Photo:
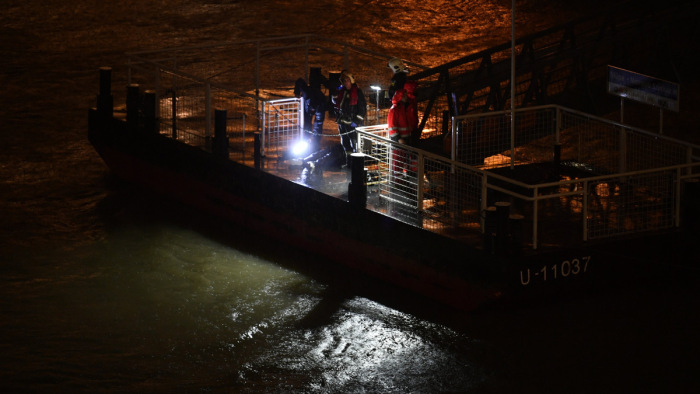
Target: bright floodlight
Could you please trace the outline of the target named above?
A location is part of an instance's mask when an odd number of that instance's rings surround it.
[[[381,90],[381,87],[377,85],[370,85],[370,88],[377,91]]]
[[[301,156],[306,153],[309,147],[308,143],[304,140],[301,140],[294,144],[292,148],[292,152],[295,157],[297,157]]]

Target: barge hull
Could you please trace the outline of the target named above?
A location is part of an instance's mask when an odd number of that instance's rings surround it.
[[[356,208],[347,202],[285,179],[232,161],[219,158],[209,153],[159,134],[147,133],[143,129],[130,127],[127,122],[111,117],[101,117],[94,108],[89,115],[89,139],[109,168],[116,176],[221,219],[250,230],[277,242],[312,253],[321,261],[344,266],[458,309],[468,311],[503,297],[503,263],[501,259],[463,244],[369,210]]]

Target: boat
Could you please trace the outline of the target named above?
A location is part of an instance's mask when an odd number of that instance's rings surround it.
[[[273,242],[292,246],[319,257],[328,267],[343,267],[459,310],[470,311],[487,306],[553,297],[606,284],[635,281],[642,275],[658,275],[669,266],[658,262],[689,244],[684,237],[697,227],[693,202],[698,192],[697,147],[558,106],[518,109],[519,127],[525,130],[563,117],[562,111],[586,122],[603,122],[619,140],[621,128],[656,144],[654,150],[665,144],[682,157],[677,161],[638,169],[630,160],[623,171],[611,172],[591,157],[581,156],[581,146],[574,161],[570,143],[581,136],[581,122],[557,128],[555,142],[544,147],[554,157],[550,162],[503,161],[500,148],[480,159],[480,168],[455,159],[392,142],[385,136],[386,124],[358,128],[360,147],[350,168],[328,174],[340,179],[331,192],[323,184],[314,186],[289,175],[294,166],[284,161],[289,146],[270,144],[280,130],[279,119],[267,129],[266,114],[281,111],[273,99],[263,103],[274,107],[271,112],[262,111],[263,132],[241,137],[249,156],[232,152],[234,135],[227,126],[231,114],[206,107],[204,118],[214,123],[214,136],[203,131],[194,139],[177,128],[176,106],[180,97],[141,91],[136,83],[127,85],[126,109],[115,109],[111,91],[111,68],[100,68],[100,90],[95,107],[89,110],[88,139],[114,175],[263,236]],[[452,118],[453,138],[487,139],[502,132],[512,112],[506,111]],[[402,182],[390,170],[391,151],[404,150],[420,163],[418,172]],[[518,140],[518,154],[533,156],[532,149],[551,137],[541,134]],[[156,108],[172,108],[170,123],[156,116]],[[281,99],[297,108],[290,113],[298,114],[298,99]],[[470,153],[453,149],[453,156],[461,154],[475,159]],[[298,135],[301,126],[295,123],[293,135]]]

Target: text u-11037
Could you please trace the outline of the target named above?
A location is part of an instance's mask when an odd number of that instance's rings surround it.
[[[520,281],[521,285],[526,286],[536,282],[545,282],[580,275],[586,273],[592,256],[585,256],[580,258],[576,258],[549,265],[544,265],[539,269],[535,269],[527,268],[520,271]]]

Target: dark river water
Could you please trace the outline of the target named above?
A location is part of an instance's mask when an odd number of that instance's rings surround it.
[[[433,65],[510,39],[510,0],[379,1],[323,0],[314,2],[233,0],[67,1],[3,0],[0,16],[0,324],[0,388],[7,392],[358,392],[586,393],[697,392],[700,386],[699,294],[692,275],[670,282],[637,285],[534,305],[464,314],[397,295],[359,277],[304,271],[304,253],[282,250],[260,238],[226,228],[114,179],[86,139],[87,109],[95,104],[99,66],[113,66],[115,74],[124,72],[125,51],[310,32],[403,54],[419,63]],[[522,34],[546,28],[606,3],[601,1],[574,6],[563,0],[518,0],[517,29]]]

